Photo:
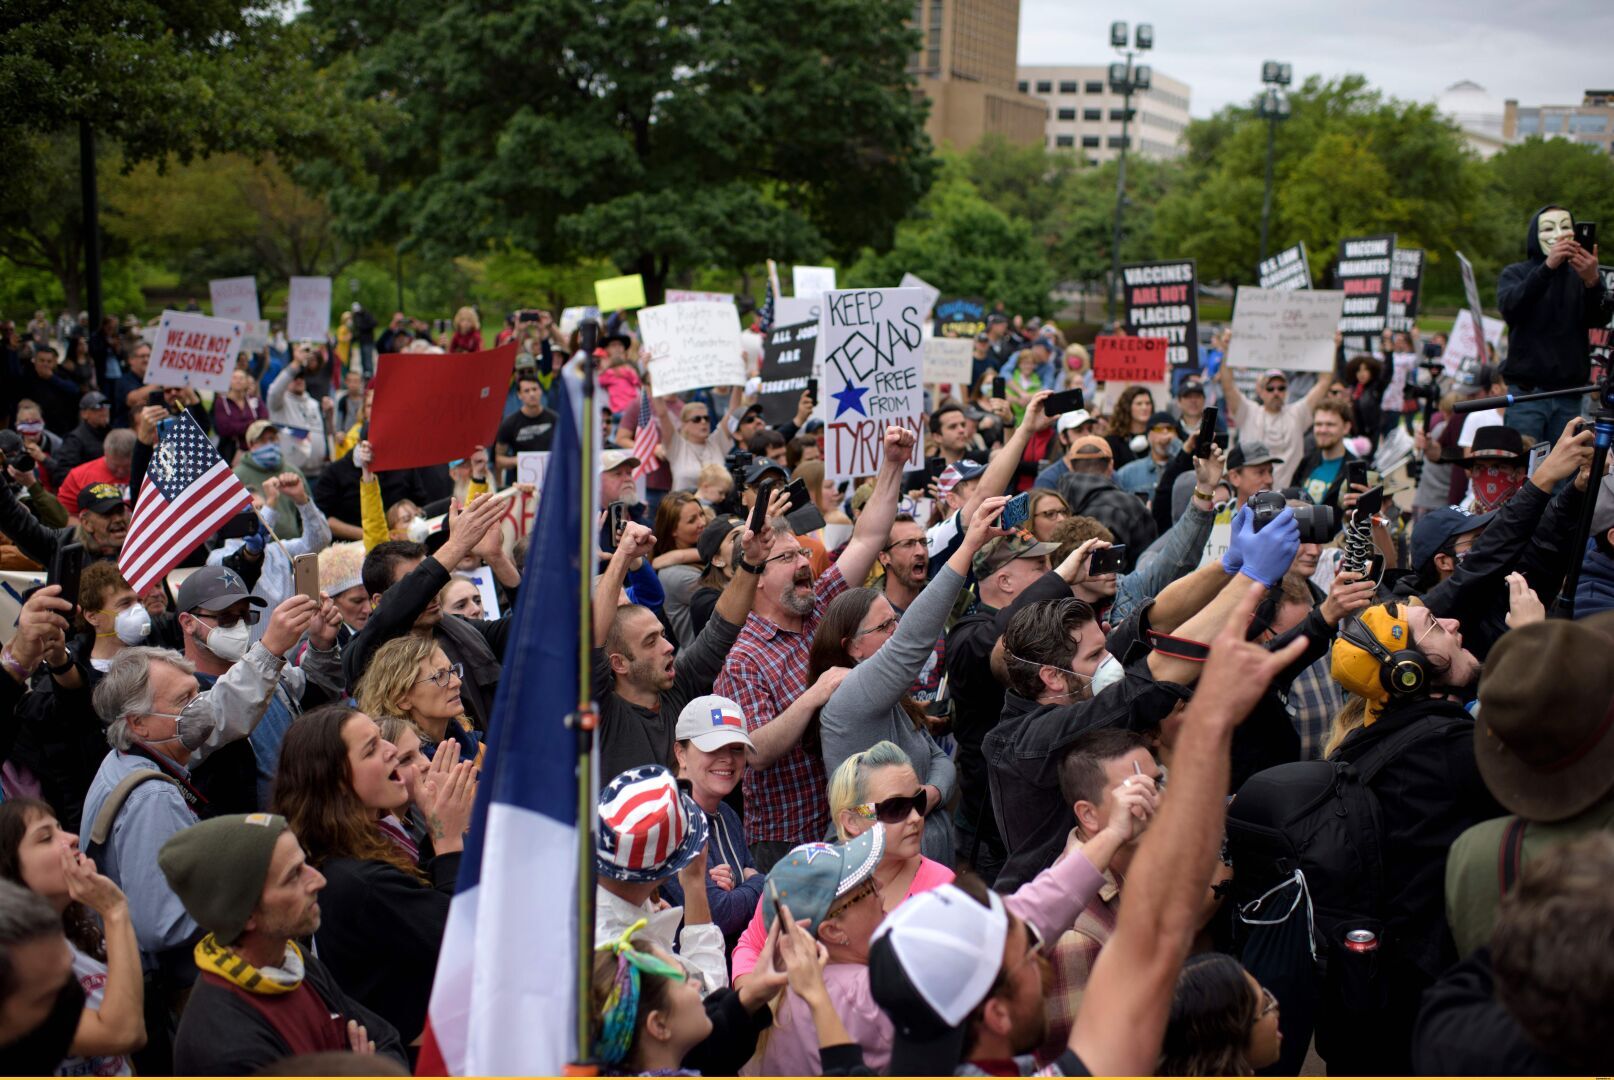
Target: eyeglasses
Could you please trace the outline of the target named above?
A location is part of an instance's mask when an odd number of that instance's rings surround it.
[[[1429,628],[1425,631],[1421,637],[1415,633],[1412,635],[1414,645],[1421,646],[1433,634],[1438,631],[1444,634],[1450,633],[1444,625],[1437,619],[1431,617]]]
[[[887,552],[926,544],[926,539],[923,537],[916,537],[894,542],[881,549]]]
[[[794,551],[787,551],[764,560],[764,565],[785,561],[794,561],[800,559],[811,560],[812,552],[805,548],[799,548]]]
[[[928,799],[925,792],[921,790],[910,796],[895,796],[877,803],[868,803],[860,804],[853,808],[855,813],[868,820],[877,820],[884,824],[893,825],[905,822],[911,813],[917,812],[923,818]]]
[[[1034,516],[1037,518],[1045,520],[1061,520],[1070,517],[1070,511],[1062,507],[1057,507],[1046,510],[1038,511]]]
[[[451,679],[462,679],[464,667],[462,663],[456,662],[448,666],[420,679],[416,679],[416,684],[428,681],[441,688],[447,688]]]
[[[1258,1020],[1278,1011],[1280,1006],[1278,1000],[1268,987],[1261,986],[1262,1007],[1257,1016]]]
[[[690,416],[683,416],[683,422],[688,423],[710,423],[710,416],[705,414]]]
[[[247,626],[255,626],[260,621],[260,612],[254,609],[249,609],[241,614],[224,614],[201,611],[194,612],[195,617],[214,621],[219,628],[226,629],[232,628],[244,620]]]
[[[855,638],[860,638],[868,635],[886,633],[894,630],[900,621],[901,615],[894,613],[891,617],[872,627],[864,630],[860,630],[851,635]]]

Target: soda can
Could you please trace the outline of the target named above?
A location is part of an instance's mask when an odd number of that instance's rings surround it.
[[[1344,936],[1344,946],[1347,950],[1360,953],[1376,951],[1378,947],[1377,935],[1372,931],[1359,929],[1348,931]]]

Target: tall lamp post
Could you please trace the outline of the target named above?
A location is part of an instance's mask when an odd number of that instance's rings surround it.
[[[1260,99],[1258,113],[1268,124],[1265,169],[1265,186],[1261,220],[1260,241],[1260,261],[1267,259],[1270,218],[1273,194],[1273,180],[1276,125],[1291,115],[1287,94],[1280,88],[1289,86],[1292,76],[1291,64],[1267,61],[1263,63],[1262,80],[1266,87]]]
[[[1131,110],[1131,98],[1134,92],[1149,89],[1152,83],[1152,71],[1148,65],[1133,65],[1134,56],[1153,48],[1153,24],[1137,24],[1129,49],[1128,23],[1115,20],[1110,27],[1111,47],[1124,54],[1125,61],[1109,64],[1108,83],[1111,91],[1123,95],[1123,112],[1112,245],[1112,270],[1107,297],[1108,319],[1113,323],[1117,317],[1116,301],[1120,278],[1120,251],[1122,239],[1125,197],[1126,158],[1129,142],[1128,132]]]

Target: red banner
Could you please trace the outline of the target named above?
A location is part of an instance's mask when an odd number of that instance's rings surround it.
[[[518,346],[513,342],[484,352],[445,354],[423,353],[383,354],[377,361],[369,437],[374,449],[372,468],[378,471],[431,466],[470,456],[477,445],[490,446],[501,421]]]
[[[1093,356],[1094,377],[1100,382],[1139,383],[1164,383],[1168,343],[1168,338],[1117,336],[1097,336]]]

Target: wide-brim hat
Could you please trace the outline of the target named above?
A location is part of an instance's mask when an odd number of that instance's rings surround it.
[[[1505,808],[1531,821],[1551,822],[1573,817],[1605,798],[1614,787],[1614,666],[1607,661],[1614,644],[1614,614],[1611,610],[1578,621],[1546,620],[1508,631],[1491,650],[1483,667],[1474,735],[1475,759],[1488,789]]]
[[[704,847],[709,833],[706,815],[690,796],[680,791],[672,774],[662,765],[646,765],[627,770],[612,779],[601,792],[597,801],[595,863],[598,874],[624,883],[653,883],[669,878],[693,860]]]
[[[1465,463],[1501,462],[1523,464],[1528,457],[1521,432],[1500,424],[1484,426],[1474,433],[1473,444],[1464,452],[1463,459]]]

